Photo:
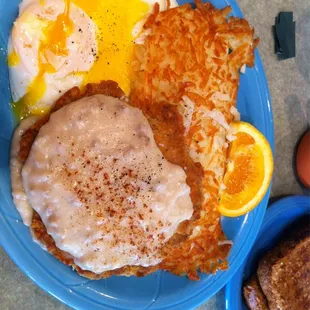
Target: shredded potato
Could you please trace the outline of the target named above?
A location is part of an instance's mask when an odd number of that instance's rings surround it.
[[[201,0],[196,0],[196,10],[188,4],[160,12],[158,4],[144,25],[144,34],[135,49],[135,55],[133,63],[133,79],[131,97],[133,104],[144,110],[149,106],[164,102],[178,107],[179,113],[186,113],[183,117],[188,151],[194,161],[201,164],[204,172],[203,184],[204,202],[195,210],[193,218],[188,222],[186,229],[191,233],[185,234],[183,242],[175,242],[173,237],[165,249],[165,258],[160,268],[179,275],[186,274],[192,279],[199,279],[197,270],[208,273],[229,268],[226,259],[232,243],[227,240],[221,228],[220,215],[217,209],[220,189],[223,179],[227,157],[227,143],[234,137],[229,125],[238,114],[235,107],[239,81],[239,72],[246,65],[252,67],[254,63],[254,50],[259,40],[254,38],[254,31],[246,20],[233,17],[226,19],[232,8],[228,7],[221,10],[216,9],[209,3],[203,4]],[[190,103],[190,110],[186,107],[186,103]]]

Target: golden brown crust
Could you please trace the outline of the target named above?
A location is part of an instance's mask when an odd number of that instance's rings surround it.
[[[146,41],[145,45],[150,47],[151,54],[145,51],[143,45],[138,45],[135,49],[136,54],[148,55],[153,59],[145,59],[146,75],[138,69],[138,77],[133,80],[131,102],[142,110],[150,122],[156,140],[165,157],[171,162],[185,167],[194,205],[194,215],[190,220],[182,223],[177,232],[169,241],[163,250],[164,259],[158,268],[180,275],[186,274],[193,280],[199,280],[198,270],[207,273],[228,269],[228,264],[226,258],[231,247],[231,243],[225,242],[226,238],[221,228],[220,215],[217,209],[218,204],[220,180],[216,178],[214,171],[210,170],[204,172],[203,180],[201,180],[202,171],[200,166],[193,163],[188,153],[189,140],[197,133],[194,129],[190,131],[185,142],[183,123],[174,104],[177,104],[182,96],[186,96],[200,105],[204,105],[211,110],[216,107],[211,99],[212,92],[205,89],[214,90],[214,82],[217,86],[223,85],[223,81],[232,100],[235,104],[239,78],[238,68],[245,63],[252,66],[253,60],[253,52],[256,42],[253,42],[253,33],[247,22],[239,19],[232,19],[227,23],[226,18],[229,9],[217,10],[210,4],[203,5],[197,0],[198,10],[192,10],[190,6],[183,6],[160,13],[158,5],[155,6],[155,12],[151,14],[144,28],[152,27],[157,36],[150,35]],[[174,40],[174,36],[170,36],[171,29],[175,29],[182,48],[176,50],[178,60],[175,65],[165,69],[161,68],[160,64],[164,58],[171,64],[168,52],[158,42],[167,42],[167,38],[172,38],[168,45]],[[203,61],[205,53],[204,47],[209,41],[215,44],[214,52],[217,56],[209,59],[212,66],[208,65]],[[226,154],[222,147],[212,158],[220,158],[214,161],[214,165],[222,167],[225,163]],[[103,90],[103,84],[99,87],[92,85],[85,95]],[[231,119],[230,105],[225,105],[225,110],[220,109],[230,122]],[[199,27],[192,37],[193,41],[188,39],[188,27]],[[214,40],[215,33],[220,37],[224,47],[218,46],[218,40]],[[201,193],[201,187],[210,199],[202,204],[202,200],[206,200]],[[234,51],[227,56],[227,48],[232,45],[236,46]],[[215,134],[212,130],[206,133],[212,138]],[[227,60],[224,64],[220,58],[221,54]],[[153,49],[152,40],[159,44]],[[30,148],[29,143],[24,156],[28,154]],[[206,37],[206,31],[210,25],[211,30]],[[76,89],[76,97],[82,95]],[[192,21],[186,21],[190,14]],[[162,34],[166,34],[165,38],[161,38]],[[133,72],[137,69],[134,64]],[[34,138],[37,133],[34,129]]]
[[[244,284],[243,289],[243,295],[247,305],[250,310],[269,310],[266,298],[262,291],[258,281],[257,274],[253,274]]]
[[[96,83],[87,84],[84,92],[81,92],[80,88],[74,87],[69,90],[58,99],[52,108],[49,114],[43,117],[39,120],[24,133],[20,142],[20,148],[18,156],[23,163],[27,158],[33,142],[35,139],[41,127],[48,122],[51,113],[55,112],[62,107],[83,97],[91,96],[97,94],[102,94],[113,97],[118,98],[122,98],[125,94],[121,89],[116,82],[109,80],[107,81],[102,81],[101,83],[95,84]]]
[[[191,198],[194,206],[201,207],[202,197],[201,189],[202,185],[203,171],[199,163],[194,163],[190,156],[189,156],[185,141],[183,121],[175,106],[164,102],[159,104],[141,108],[147,118],[154,134],[155,141],[167,160],[172,163],[181,166],[186,172],[187,178],[187,182],[191,189]]]
[[[194,213],[191,219],[180,224],[178,231],[169,241],[164,249],[164,261],[160,264],[160,269],[167,270],[178,275],[186,274],[193,280],[199,280],[196,263],[200,263],[201,268],[206,268],[202,271],[210,273],[216,269],[227,268],[226,258],[231,246],[229,244],[218,247],[218,241],[226,239],[221,229],[216,212],[209,215],[210,219],[209,227],[214,225],[214,232],[205,231],[201,236],[200,240],[191,240],[189,237],[196,226],[201,222],[200,215],[202,204],[202,181],[204,174],[200,163],[194,163],[188,152],[184,135],[184,128],[183,121],[175,106],[164,102],[161,102],[155,105],[143,105],[140,107],[148,119],[154,133],[154,137],[157,144],[167,160],[184,168],[187,175],[187,183],[191,189],[191,197],[194,207]],[[209,257],[213,260],[213,264],[208,265],[201,262]]]
[[[220,215],[217,209],[221,179],[217,169],[205,169],[203,181],[200,177],[202,168],[192,162],[188,154],[189,141],[198,141],[200,126],[194,126],[190,130],[185,144],[183,135],[184,129],[175,105],[179,104],[181,97],[186,96],[198,106],[203,106],[210,110],[217,109],[224,115],[229,124],[232,119],[231,106],[235,106],[239,80],[239,69],[244,64],[252,66],[254,62],[254,49],[258,42],[254,37],[254,31],[245,20],[234,18],[226,19],[230,9],[217,10],[209,3],[204,4],[197,0],[197,9],[193,10],[189,4],[159,13],[159,6],[155,4],[155,10],[143,27],[151,31],[144,44],[137,45],[135,49],[136,58],[133,62],[133,70],[136,74],[132,85],[131,102],[142,110],[148,118],[154,133],[155,139],[163,153],[169,161],[187,168],[187,181],[191,188],[191,193],[194,204],[194,216],[180,225],[178,232],[171,238],[164,249],[164,259],[159,268],[180,275],[186,274],[192,279],[199,280],[198,270],[207,273],[228,269],[228,264],[226,258],[231,247],[221,228]],[[213,167],[224,169],[226,161],[226,151],[223,146],[216,149],[214,153],[210,154],[217,134],[224,139],[219,133],[220,126],[215,127],[210,120],[210,127],[206,132],[210,148],[204,153],[210,157]],[[229,104],[219,101],[216,106],[212,96],[215,90],[222,91],[230,96]],[[202,198],[201,187],[206,195]],[[206,56],[206,46],[208,51],[208,60]]]
[[[235,107],[239,82],[239,70],[243,65],[254,66],[254,49],[259,41],[254,38],[254,31],[246,20],[227,16],[232,8],[228,7],[221,10],[215,8],[211,3],[195,0],[196,10],[189,4],[161,12],[156,4],[153,13],[149,17],[144,26],[148,35],[142,36],[143,44],[136,44],[133,62],[133,74],[130,98],[134,104],[144,110],[164,102],[177,106],[187,120],[187,138],[186,145],[194,159],[202,163],[204,171],[202,186],[204,194],[202,206],[195,209],[195,217],[183,224],[186,231],[193,231],[191,237],[174,236],[179,240],[175,243],[172,237],[167,246],[167,255],[160,267],[178,275],[187,274],[192,279],[200,279],[197,270],[208,273],[226,269],[228,266],[226,258],[231,247],[222,230],[220,221],[221,217],[218,211],[218,201],[227,159],[226,136],[223,129],[206,116],[205,112],[215,110],[223,115],[228,125],[234,119],[230,108]],[[191,102],[194,107],[190,108],[187,102]],[[226,95],[218,97],[219,93]]]
[[[143,111],[149,121],[153,131],[155,140],[168,161],[186,168],[187,182],[191,189],[191,196],[194,206],[194,215],[200,212],[202,198],[201,187],[201,182],[203,174],[200,164],[195,164],[189,155],[185,146],[184,129],[182,120],[176,108],[169,104],[164,103],[151,107]],[[108,278],[112,275],[127,275],[144,276],[159,269],[159,265],[150,267],[132,266],[127,266],[118,269],[97,274],[89,271],[83,270],[75,264],[71,255],[57,248],[53,239],[47,232],[45,227],[38,213],[34,212],[31,228],[37,240],[46,247],[49,252],[63,263],[72,267],[82,276],[92,279]],[[88,84],[83,94],[79,89],[75,87],[63,95],[56,103],[50,113],[54,112],[62,107],[83,97],[102,94],[120,98],[125,95],[114,81],[103,81],[99,84]],[[22,137],[20,144],[20,152],[19,157],[26,160],[34,140],[40,129],[48,120],[50,115],[47,115],[35,123]],[[193,227],[189,225],[189,221],[185,221],[179,227],[178,231],[171,239],[169,243],[169,248],[164,250],[168,253],[184,241],[191,232]]]
[[[157,270],[158,268],[157,266],[151,267],[146,268],[141,266],[127,266],[117,269],[110,271],[105,272],[98,274],[82,269],[74,263],[73,257],[69,254],[57,248],[53,239],[47,232],[45,227],[38,213],[34,211],[31,227],[33,233],[35,237],[39,242],[46,247],[47,251],[60,261],[65,264],[72,267],[75,270],[82,276],[91,279],[95,280],[109,277],[113,275],[120,275],[129,276],[133,275],[139,277],[144,276]]]

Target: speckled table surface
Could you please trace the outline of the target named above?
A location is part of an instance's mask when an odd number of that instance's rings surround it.
[[[293,162],[293,157],[295,146],[300,136],[307,128],[310,122],[310,1],[304,0],[239,0],[238,2],[245,16],[254,27],[257,35],[261,39],[259,49],[269,83],[274,115],[276,156],[275,157],[275,170],[271,195],[272,199],[285,195],[306,193],[300,186],[294,177]],[[0,310],[37,310],[60,310],[68,308],[39,288],[18,269],[2,249],[0,247]],[[271,27],[274,23],[274,17],[281,11],[293,11],[296,22],[296,58],[278,62],[273,52],[274,46]],[[198,309],[203,310],[220,310],[225,309],[225,301],[223,292],[221,291]]]

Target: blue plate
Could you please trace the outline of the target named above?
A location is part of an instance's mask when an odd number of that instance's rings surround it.
[[[287,227],[299,218],[307,214],[310,216],[310,196],[291,196],[280,200],[271,205],[271,206],[266,213],[261,229],[252,250],[242,265],[239,269],[227,284],[225,292],[226,298],[226,310],[246,310],[248,309],[243,301],[242,294],[242,282],[250,276],[256,270],[259,258],[267,251],[274,246],[282,232]]]
[[[0,0],[0,125],[0,243],[8,254],[20,268],[26,274],[43,289],[73,308],[82,309],[185,309],[194,308],[208,299],[223,287],[239,267],[251,248],[261,225],[268,201],[269,192],[257,208],[245,216],[237,218],[223,218],[222,222],[225,233],[234,243],[229,257],[230,269],[225,272],[219,272],[215,275],[202,275],[200,282],[191,282],[185,277],[178,277],[165,272],[158,272],[143,278],[112,277],[106,280],[90,281],[79,276],[69,268],[59,262],[43,250],[32,241],[27,227],[23,225],[19,216],[12,202],[8,162],[11,136],[15,125],[9,104],[10,100],[10,95],[6,57],[6,46],[12,24],[17,15],[19,0]],[[259,129],[268,139],[273,148],[274,142],[272,113],[270,99],[266,80],[263,68],[258,52],[256,50],[256,63],[254,69],[247,69],[246,74],[242,75],[238,97],[238,108],[242,115],[242,119],[251,123]],[[213,0],[213,4],[219,8],[231,5],[233,9],[233,15],[241,17],[242,13],[234,1],[222,0]],[[179,1],[180,5],[187,1]]]

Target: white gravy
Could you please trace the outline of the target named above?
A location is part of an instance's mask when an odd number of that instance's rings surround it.
[[[71,254],[74,258],[75,263],[83,269],[98,273],[128,265],[152,266],[157,264],[162,260],[160,250],[170,237],[175,233],[180,222],[190,218],[193,210],[190,194],[190,189],[186,183],[186,175],[181,167],[171,164],[165,159],[154,141],[153,134],[148,122],[141,111],[117,99],[100,95],[85,98],[64,107],[51,115],[49,122],[41,128],[22,171],[23,184],[31,205],[39,214],[47,229],[59,248]]]
[[[32,117],[21,121],[19,125],[16,129],[14,133],[11,145],[10,164],[11,180],[12,194],[14,203],[25,225],[30,226],[32,220],[33,210],[28,201],[24,189],[22,182],[21,172],[23,164],[18,158],[20,140],[25,131],[33,125],[38,118],[39,117]]]

